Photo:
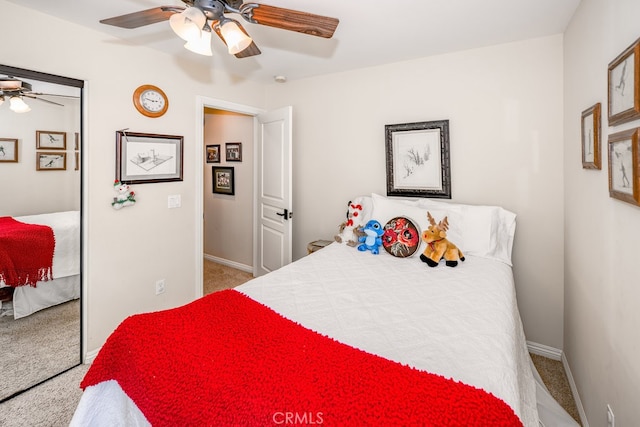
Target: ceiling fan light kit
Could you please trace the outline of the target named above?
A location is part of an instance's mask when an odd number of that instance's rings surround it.
[[[240,30],[239,24],[235,21],[230,19],[225,19],[220,26],[220,32],[227,45],[229,54],[235,55],[241,52],[250,46],[253,41],[250,37]]]
[[[101,23],[129,29],[137,28],[169,19],[170,26],[177,35],[187,42],[184,47],[193,52],[208,56],[212,55],[210,44],[211,28],[226,45],[229,53],[240,59],[261,54],[260,50],[239,22],[226,17],[225,13],[237,13],[248,23],[268,26],[325,38],[332,38],[339,21],[339,19],[257,3],[242,3],[242,0],[182,0],[186,7],[162,6],[101,20]]]
[[[202,30],[200,36],[200,37],[187,41],[184,46],[186,49],[198,54],[206,56],[211,56],[213,55],[211,47],[211,30]]]
[[[24,101],[21,96],[12,96],[10,99],[10,106],[9,108],[13,111],[17,113],[24,113],[30,111],[31,109]]]

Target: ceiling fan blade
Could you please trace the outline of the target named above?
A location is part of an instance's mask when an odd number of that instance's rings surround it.
[[[28,94],[28,95],[37,96],[49,96],[58,97],[75,99],[79,99],[80,98],[79,96],[71,95],[54,94],[50,93],[39,93],[41,92],[35,93],[33,92]]]
[[[59,106],[64,106],[64,105],[59,103],[48,100],[34,96],[25,94],[21,95],[24,97],[26,97],[31,99],[35,99],[44,102]]]
[[[128,29],[131,29],[164,21],[169,19],[169,17],[175,13],[178,13],[184,10],[184,7],[168,6],[161,6],[153,8],[106,19],[104,19],[99,21],[100,23]]]
[[[259,55],[261,54],[261,52],[257,45],[253,41],[248,47],[234,55],[238,58],[244,58]],[[226,46],[227,44],[225,40],[221,33],[219,25],[212,25],[212,27],[215,32],[223,42]],[[248,33],[240,23],[236,22],[241,31],[243,31],[246,35],[250,37]]]
[[[315,36],[327,38],[331,38],[339,22],[336,18],[322,16],[294,10],[261,4],[251,3],[246,3],[240,9],[241,15],[249,22],[303,33]]]

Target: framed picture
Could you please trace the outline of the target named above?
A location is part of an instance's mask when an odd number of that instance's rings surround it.
[[[18,139],[4,138],[0,138],[0,162],[18,162]]]
[[[640,39],[630,46],[608,65],[608,117],[609,125],[616,125],[640,118]]]
[[[207,145],[206,148],[206,162],[209,163],[220,163],[221,161],[220,150],[220,146],[221,145],[218,144],[214,145]]]
[[[76,132],[74,134],[74,150],[79,150],[79,143],[80,137],[79,139],[79,134],[80,133]]]
[[[407,196],[414,197],[451,198],[450,158],[449,145],[449,120],[434,121],[389,125],[385,125],[387,196]]]
[[[608,140],[609,178],[609,192],[611,197],[636,205],[640,205],[640,199],[638,149],[638,144],[640,128],[637,128],[621,132],[610,135]]]
[[[66,150],[66,132],[46,131],[36,131],[36,149],[45,149],[49,150],[53,149]]]
[[[134,184],[179,181],[183,180],[183,136],[152,134],[123,131],[116,131],[116,179],[127,184]]]
[[[36,171],[55,170],[66,170],[66,153],[58,152],[36,152]]]
[[[218,167],[212,166],[212,193],[234,195],[234,167]]]
[[[599,102],[581,113],[581,128],[582,152],[582,164],[584,169],[601,169],[600,135],[601,131],[601,104]]]
[[[225,143],[226,155],[226,161],[230,161],[241,162],[242,160],[242,144],[239,142],[232,143]]]
[[[80,168],[80,163],[79,152],[75,152],[75,165],[74,170],[78,171]]]

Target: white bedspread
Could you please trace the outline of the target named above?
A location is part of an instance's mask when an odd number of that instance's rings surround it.
[[[311,329],[363,350],[421,369],[446,376],[486,390],[509,404],[527,427],[538,426],[535,385],[518,310],[511,267],[499,262],[470,256],[456,268],[441,266],[430,268],[416,257],[405,259],[395,258],[387,254],[375,255],[342,245],[333,244],[281,269],[240,286],[237,290]],[[108,382],[86,388],[71,425],[106,425],[113,420],[113,412],[123,407],[120,399],[127,398],[116,383]],[[140,412],[129,409],[121,412],[122,420],[135,418],[143,426],[145,421]],[[105,398],[116,393],[117,399]]]

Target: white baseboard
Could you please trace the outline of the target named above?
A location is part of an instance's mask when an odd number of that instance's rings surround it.
[[[253,267],[245,264],[239,263],[221,258],[213,256],[208,254],[204,254],[204,258],[210,261],[214,262],[234,268],[248,273],[253,273]]]
[[[562,362],[573,397],[577,408],[581,423],[583,427],[589,427],[588,421],[576,385],[567,359],[562,351],[556,348],[533,342],[527,341],[528,352]]]
[[[589,425],[584,408],[579,395],[572,373],[567,359],[564,353],[562,353],[562,362],[571,390],[580,418],[583,427],[589,427]]]
[[[101,348],[100,346],[100,348],[90,351],[88,351],[85,355],[83,364],[91,364],[99,352]]]
[[[558,349],[552,347],[537,343],[529,341],[527,341],[527,345],[529,352],[538,355],[552,359],[558,361],[560,361],[562,357],[562,351]]]

